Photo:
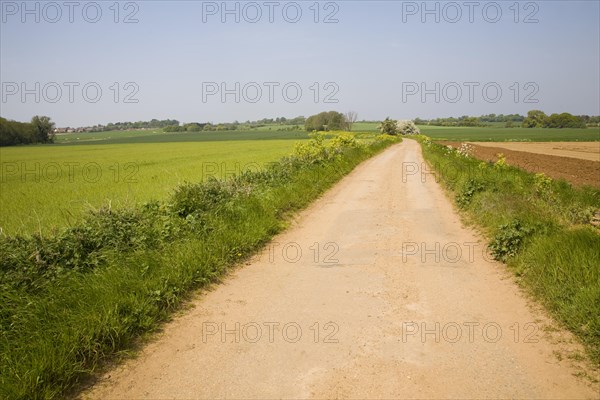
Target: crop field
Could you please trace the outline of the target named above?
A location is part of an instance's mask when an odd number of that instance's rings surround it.
[[[75,224],[87,209],[109,205],[116,208],[156,200],[164,200],[178,184],[185,182],[198,182],[211,176],[220,179],[225,178],[246,169],[255,170],[290,153],[296,143],[308,137],[304,132],[263,132],[150,134],[146,131],[83,133],[61,136],[57,145],[1,148],[0,153],[2,190],[0,194],[1,213],[0,226],[5,234],[13,235],[18,233],[49,232],[52,228]]]
[[[558,142],[581,141],[587,142],[594,141],[600,141],[600,128],[572,129],[524,128],[468,127],[449,127],[427,126],[419,126],[421,133],[428,136],[434,140],[489,142],[515,141],[520,142]]]
[[[308,137],[306,132],[302,131],[269,131],[262,128],[248,131],[196,132],[187,132],[165,133],[160,130],[136,130],[78,133],[59,135],[56,138],[56,144],[99,144],[154,143],[187,142],[237,141],[240,140],[287,140],[304,139]]]
[[[503,142],[507,141],[524,142],[570,142],[568,141],[585,142],[600,141],[600,128],[574,129],[524,128],[507,128],[502,125],[504,124],[492,123],[488,126],[478,127],[450,127],[423,125],[418,126],[422,134],[426,135],[434,140],[489,142]],[[358,122],[353,125],[353,131],[375,132],[378,131],[378,122]]]
[[[575,158],[592,161],[600,162],[600,142],[523,142],[519,143],[499,142],[480,142],[479,145],[486,147],[501,147],[509,150],[527,152],[546,155]]]

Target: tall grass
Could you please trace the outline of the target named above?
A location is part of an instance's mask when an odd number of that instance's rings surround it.
[[[441,181],[454,195],[458,206],[463,209],[470,219],[483,228],[490,241],[489,249],[495,258],[505,262],[526,288],[544,303],[548,310],[584,343],[592,360],[600,366],[600,230],[590,224],[595,212],[600,209],[600,190],[589,187],[577,189],[564,181],[555,181],[541,174],[532,174],[506,164],[501,160],[495,164],[484,163],[458,151],[432,143],[428,137],[420,137],[425,159],[432,165]]]
[[[272,236],[283,229],[290,213],[303,208],[362,161],[387,147],[393,140],[375,140],[366,145],[347,135],[341,135],[326,143],[320,136],[297,148],[294,154],[261,171],[246,172],[226,181],[216,180],[179,186],[167,202],[152,202],[136,208],[113,210],[105,208],[88,215],[84,222],[53,236],[0,237],[0,397],[10,399],[44,399],[59,398],[96,370],[102,362],[128,350],[141,335],[152,331],[176,309],[191,291],[216,281],[228,268],[259,250]]]

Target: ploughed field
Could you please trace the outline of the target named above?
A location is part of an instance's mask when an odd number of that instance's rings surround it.
[[[479,143],[473,143],[481,146],[490,147],[500,147],[511,150],[518,151],[522,151],[532,153],[567,157],[593,161],[600,161],[600,142],[513,142],[483,142]]]
[[[467,142],[471,147],[471,155],[481,160],[495,162],[499,159],[498,154],[503,154],[508,164],[535,173],[543,173],[554,179],[564,179],[576,186],[582,186],[586,185],[600,187],[600,142],[530,142],[526,143],[518,142]],[[442,141],[441,143],[456,148],[460,148],[463,142]]]

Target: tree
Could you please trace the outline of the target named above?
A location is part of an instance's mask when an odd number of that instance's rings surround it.
[[[334,111],[327,112],[323,112],[312,116],[306,119],[305,126],[306,131],[329,131],[342,130],[345,124],[344,121],[344,117],[341,113]]]
[[[34,133],[35,137],[34,142],[41,143],[52,143],[54,140],[54,128],[55,124],[51,121],[49,117],[45,116],[34,116],[31,120],[31,124],[34,129]]]
[[[184,131],[193,132],[199,132],[203,130],[206,124],[202,124],[197,122],[192,122],[183,125],[183,129]]]
[[[543,111],[537,110],[532,110],[528,112],[527,117],[523,121],[522,126],[525,128],[529,128],[542,127],[546,125],[547,115]]]
[[[13,145],[37,143],[39,134],[35,126],[31,123],[26,123],[9,120],[0,117],[0,146],[9,146]],[[53,134],[48,134],[49,137],[53,137]]]
[[[380,124],[379,129],[382,134],[395,135],[399,134],[398,133],[398,128],[397,121],[393,120],[388,117]]]
[[[352,127],[353,125],[356,121],[358,116],[357,112],[353,111],[349,111],[344,114],[345,125],[346,124],[347,131],[352,131]]]
[[[400,120],[396,122],[397,130],[397,132],[403,135],[419,135],[420,131],[413,121],[409,120]]]
[[[546,119],[544,127],[551,128],[586,128],[587,126],[585,122],[582,118],[575,116],[569,113],[562,113],[560,114],[552,114]]]
[[[543,112],[539,110],[530,110],[526,119],[523,121],[522,126],[526,128],[540,127],[547,128],[553,128],[557,129],[564,128],[586,128],[587,126],[584,119],[565,112],[560,114],[555,113],[549,116],[548,116]]]

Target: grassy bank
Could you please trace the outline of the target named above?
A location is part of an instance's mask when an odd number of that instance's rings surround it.
[[[455,197],[456,204],[488,235],[490,252],[496,259],[504,262],[519,278],[519,282],[544,303],[548,310],[584,343],[593,361],[600,366],[600,267],[600,231],[590,224],[594,214],[600,207],[600,190],[591,188],[574,189],[566,181],[554,181],[541,174],[532,174],[507,165],[501,158],[496,164],[485,163],[468,156],[467,151],[453,150],[434,143],[427,137],[420,137],[424,156],[438,173],[438,179]]]
[[[292,155],[260,171],[246,172],[225,181],[212,179],[202,183],[180,185],[168,201],[148,203],[140,207],[115,210],[104,208],[87,215],[82,223],[51,236],[0,237],[0,397],[10,399],[59,398],[96,370],[101,363],[130,348],[140,336],[153,330],[173,312],[192,291],[217,280],[227,269],[256,252],[275,234],[285,228],[289,215],[307,205],[361,162],[393,143],[393,139],[376,139],[365,145],[346,134],[326,141],[320,136],[299,145]]]

